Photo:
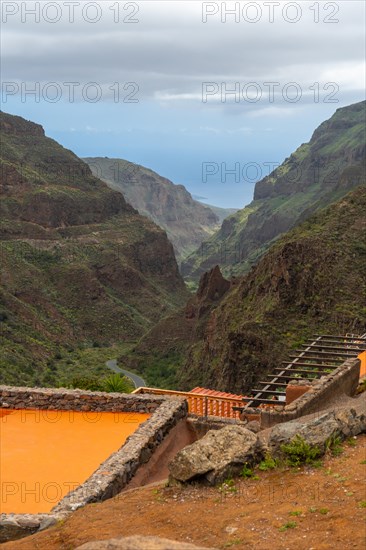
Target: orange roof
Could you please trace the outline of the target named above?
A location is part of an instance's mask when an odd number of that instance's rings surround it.
[[[193,388],[189,393],[193,393],[210,396],[231,398],[241,400],[244,396],[214,390],[205,388],[197,387]]]

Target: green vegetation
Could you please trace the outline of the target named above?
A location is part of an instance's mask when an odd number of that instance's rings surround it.
[[[319,459],[322,454],[319,448],[310,446],[300,435],[296,435],[290,443],[281,445],[281,450],[285,457],[285,459],[288,465],[293,467],[297,467],[303,464],[310,465],[314,466],[319,464]]]
[[[267,471],[279,467],[279,459],[275,458],[268,454],[269,455],[266,455],[265,459],[259,463],[258,468],[261,471]]]
[[[365,134],[365,101],[336,110],[330,119],[322,123],[314,133],[309,143],[301,145],[296,151],[268,176],[257,182],[252,203],[225,220],[221,228],[183,262],[182,272],[190,280],[197,280],[202,272],[219,263],[225,276],[238,275],[248,272],[258,261],[280,235],[297,225],[311,214],[342,198],[350,190],[365,182],[364,166]]]
[[[354,245],[366,241],[365,227],[363,221],[366,208],[366,186],[360,186],[335,204],[313,216],[277,241],[249,274],[237,280],[235,285],[218,304],[213,304],[197,322],[197,327],[193,336],[187,332],[187,358],[178,383],[182,389],[208,385],[214,380],[221,382],[219,389],[244,394],[269,372],[287,358],[289,352],[317,333],[340,334],[350,332],[363,334],[366,323],[366,311],[360,296],[366,295],[365,257]],[[184,325],[184,311],[179,322]],[[179,324],[176,316],[171,324]]]
[[[341,438],[338,436],[336,436],[335,435],[327,439],[325,446],[326,447],[326,451],[330,451],[333,456],[338,456],[343,453],[343,447],[341,444]]]
[[[224,494],[229,493],[236,493],[238,490],[234,479],[230,477],[231,478],[226,479],[218,488],[219,492]]]
[[[105,184],[93,176],[87,165],[72,153],[45,136],[42,127],[2,112],[0,118],[2,134],[1,163],[3,183],[0,205],[0,241],[2,264],[2,287],[0,295],[1,341],[0,384],[50,386],[70,383],[73,378],[103,375],[104,350],[99,354],[96,367],[90,367],[85,350],[97,348],[105,349],[138,339],[162,317],[182,306],[189,295],[179,274],[172,249],[163,231],[128,205],[121,194],[110,190]],[[80,362],[74,354],[77,349],[81,352]]]
[[[247,466],[249,465],[245,464],[244,465],[241,471],[240,476],[244,478],[245,479],[250,478],[255,480],[260,478],[255,474],[253,469]]]
[[[133,386],[127,377],[123,376],[119,374],[115,373],[106,378],[102,380],[102,387],[104,391],[108,392],[131,393],[133,390]]]
[[[126,377],[116,373],[115,373],[103,378],[81,376],[72,378],[71,383],[66,386],[76,389],[82,389],[92,391],[127,393],[131,393],[134,388],[130,380]]]
[[[279,528],[279,531],[283,532],[288,530],[289,529],[293,529],[297,527],[297,522],[293,521],[289,521],[287,522]]]
[[[244,543],[244,540],[239,538],[235,538],[228,541],[226,542],[223,547],[226,548],[230,548],[237,545]]]

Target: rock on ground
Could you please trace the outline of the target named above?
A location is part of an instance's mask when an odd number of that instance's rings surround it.
[[[298,434],[310,447],[317,447],[322,454],[325,453],[327,446],[332,439],[336,437],[343,439],[363,433],[366,433],[366,415],[351,408],[338,411],[330,411],[304,424],[299,422],[290,422],[274,426],[271,431],[268,442],[268,451],[275,456],[281,455],[281,445],[290,443]]]
[[[222,482],[228,477],[239,473],[245,463],[252,464],[261,456],[257,435],[243,427],[234,425],[225,427],[219,430],[211,430],[201,439],[179,451],[169,466],[171,481],[186,482],[196,480],[204,481],[212,485]]]
[[[211,549],[196,546],[192,544],[170,540],[152,536],[137,536],[139,535],[122,538],[100,541],[90,542],[78,547],[76,550],[216,550],[212,548]]]

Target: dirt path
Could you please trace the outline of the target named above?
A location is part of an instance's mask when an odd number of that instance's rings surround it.
[[[19,541],[2,545],[3,550],[72,550],[85,542],[135,534],[160,536],[181,541],[189,541],[206,547],[264,550],[319,550],[350,549],[364,550],[366,533],[366,490],[365,485],[366,461],[366,435],[344,444],[342,456],[326,458],[322,467],[317,469],[279,470],[259,472],[259,480],[236,480],[235,491],[220,492],[219,488],[164,488],[163,484],[129,491],[101,504],[90,505],[80,510],[63,523],[47,531]]]

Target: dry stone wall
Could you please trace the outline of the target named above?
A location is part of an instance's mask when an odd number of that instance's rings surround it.
[[[85,412],[91,411],[96,412],[134,412],[151,413],[155,411],[165,399],[161,396],[142,394],[128,394],[97,392],[93,392],[82,390],[77,390],[45,388],[35,388],[0,386],[0,408],[23,409],[60,410],[69,410]]]

